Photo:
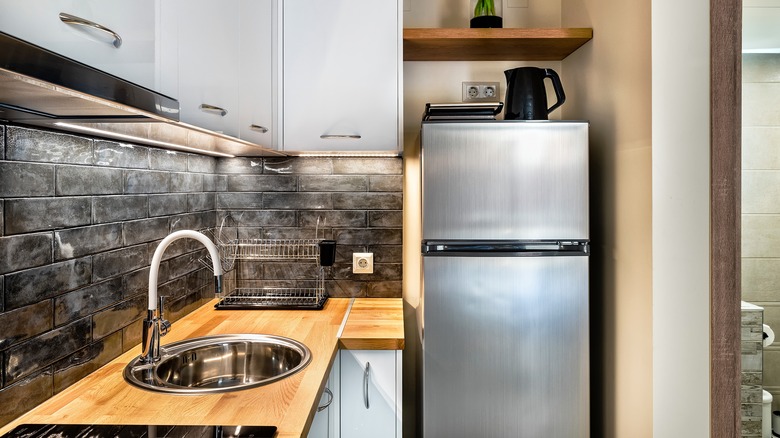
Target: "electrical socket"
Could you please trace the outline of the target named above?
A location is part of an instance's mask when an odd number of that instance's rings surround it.
[[[358,274],[372,274],[374,271],[373,257],[373,253],[353,253],[353,273]]]
[[[498,102],[500,99],[499,86],[499,82],[462,82],[462,102]]]

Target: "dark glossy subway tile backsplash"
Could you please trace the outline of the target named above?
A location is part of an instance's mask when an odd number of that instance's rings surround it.
[[[243,238],[332,238],[338,240],[337,263],[326,273],[326,289],[332,297],[401,297],[402,159],[320,158],[243,158],[223,159],[127,144],[71,134],[0,124],[0,375],[0,426],[140,343],[141,323],[146,311],[150,259],[160,241],[172,231],[226,226],[233,236]],[[159,292],[167,299],[167,318],[175,321],[213,298],[213,275],[198,260],[207,254],[197,241],[178,240],[165,251],[159,274]],[[270,263],[241,266],[242,277],[280,281],[306,280],[316,272],[316,265]],[[362,276],[351,274],[351,252],[375,253],[375,274]]]

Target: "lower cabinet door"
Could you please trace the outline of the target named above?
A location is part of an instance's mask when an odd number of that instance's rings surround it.
[[[307,436],[309,438],[338,438],[338,433],[337,429],[338,425],[339,385],[339,366],[340,358],[337,354],[334,363],[332,367],[324,390],[319,402],[317,410]]]
[[[340,434],[340,438],[393,438],[400,437],[401,429],[400,386],[400,352],[384,350],[341,350]]]

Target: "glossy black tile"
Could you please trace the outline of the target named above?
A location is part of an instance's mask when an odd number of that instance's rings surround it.
[[[0,351],[50,330],[54,327],[53,322],[52,300],[45,300],[13,310],[8,311],[0,314],[0,327],[2,327],[2,331],[0,331]]]
[[[93,139],[55,132],[11,126],[7,126],[6,135],[6,148],[5,159],[11,161],[45,162],[56,163],[85,164],[90,165],[94,164],[93,149]]]
[[[403,207],[403,199],[401,193],[377,193],[372,192],[368,193],[333,193],[333,209],[370,210],[401,210]]]
[[[62,327],[53,330],[11,347],[5,351],[5,381],[7,385],[15,382],[24,377],[33,373],[37,370],[48,366],[59,359],[88,345],[92,338],[91,318],[85,318]]]
[[[160,149],[150,148],[150,168],[154,170],[160,170],[180,172],[187,171],[187,158],[189,154],[181,152]]]
[[[93,281],[98,281],[126,273],[143,267],[148,265],[147,252],[146,245],[142,244],[98,254],[93,257]]]
[[[36,267],[52,263],[52,255],[53,237],[51,232],[46,233],[27,234],[4,237],[0,237],[0,274],[4,274],[29,268]]]
[[[248,192],[236,193],[221,193],[217,192],[217,209],[259,209],[263,207],[263,194],[261,193]]]
[[[402,192],[403,188],[403,177],[400,175],[381,176],[372,175],[369,180],[369,190],[373,192]]]
[[[55,166],[48,164],[25,163],[17,162],[0,162],[0,197],[10,197],[14,198],[23,197],[35,197],[54,196],[55,192],[54,188],[55,178]]]
[[[122,171],[117,169],[82,166],[57,165],[56,170],[56,196],[63,196],[93,195],[114,194],[119,194],[123,193],[123,188]]]
[[[166,217],[155,217],[157,218],[143,219],[134,221],[130,221],[122,223],[123,234],[125,245],[134,245],[152,241],[162,239],[168,235],[168,227],[169,219]]]
[[[216,197],[215,193],[198,193],[187,195],[188,211],[192,212],[203,211],[213,211],[216,207]]]
[[[348,227],[365,228],[367,224],[366,216],[366,212],[362,210],[351,210],[337,211],[330,210],[326,211],[298,211],[298,226],[304,228],[316,228],[319,220],[319,226],[323,229],[335,227]]]
[[[102,166],[125,168],[149,169],[149,148],[137,145],[101,140],[95,140],[95,164]]]
[[[113,306],[93,314],[92,321],[93,339],[97,340],[107,336],[127,326],[134,321],[142,319],[145,316],[148,305],[148,299],[146,295],[138,295],[129,299],[123,301]]]
[[[57,198],[40,198],[6,199],[4,204],[5,218],[5,231],[6,235],[87,225],[91,223],[92,205],[89,197],[59,197]]]
[[[197,173],[207,173],[211,174],[215,173],[216,169],[216,164],[217,160],[216,158],[203,155],[191,154],[187,154],[187,171]]]
[[[228,191],[235,192],[269,192],[280,191],[284,192],[295,191],[297,187],[297,178],[292,176],[280,175],[228,175]]]
[[[363,192],[368,190],[369,184],[368,177],[364,176],[340,175],[305,175],[299,177],[299,190],[303,192]]]
[[[94,284],[59,296],[54,299],[54,320],[55,326],[63,325],[84,317],[122,301],[123,296],[122,283],[122,279],[118,277],[101,283]]]
[[[402,244],[402,229],[344,229],[334,231],[334,238],[339,244],[356,245],[373,245],[380,244],[397,245]]]
[[[247,227],[261,227],[265,226],[278,227],[291,227],[296,226],[296,212],[292,211],[251,210],[217,211],[217,219],[219,224],[225,223],[230,226]]]
[[[92,260],[90,256],[30,269],[6,275],[4,283],[5,299],[5,311],[15,309],[47,299],[89,284],[92,278]]]
[[[116,357],[122,354],[122,332],[120,330],[101,340],[91,343],[86,347],[75,352],[56,362],[52,365],[53,383],[53,387],[54,393],[58,393],[79,380],[112,360]]]
[[[311,174],[330,174],[334,173],[334,159],[330,158],[290,158],[266,158],[264,161],[264,173],[273,174],[296,174],[300,175]]]
[[[95,224],[140,219],[147,217],[149,212],[148,201],[148,197],[144,195],[124,195],[122,196],[102,196],[93,198],[93,220]]]
[[[18,380],[11,385],[8,384],[0,390],[0,424],[6,424],[30,409],[41,403],[53,395],[52,378],[50,370],[44,369],[39,372]]]
[[[188,212],[188,194],[162,194],[160,195],[149,195],[148,200],[149,216],[153,217],[160,216],[164,216],[184,213]]]
[[[403,225],[403,212],[399,210],[384,210],[380,211],[368,211],[369,218],[368,225],[373,228],[401,228]]]
[[[73,228],[56,231],[54,234],[54,256],[57,261],[80,257],[101,252],[119,248],[123,245],[122,226],[121,222],[101,225]]]
[[[218,159],[215,170],[217,174],[259,174],[263,173],[263,158],[252,158],[239,157],[235,158]]]
[[[169,189],[171,182],[171,173],[167,172],[153,171],[127,170],[124,173],[124,193],[129,194],[141,194],[166,193],[170,191]]]
[[[171,173],[170,192],[203,192],[203,174],[185,173]]]
[[[337,194],[309,193],[263,193],[263,208],[276,209],[284,209],[297,210],[306,209],[310,210],[315,209],[322,209],[329,210],[333,209],[334,204],[332,196]]]

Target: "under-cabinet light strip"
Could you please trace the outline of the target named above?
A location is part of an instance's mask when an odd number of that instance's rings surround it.
[[[399,153],[290,153],[290,155],[301,157],[320,158],[396,158],[402,155]]]
[[[193,152],[221,157],[233,158],[236,155],[212,151],[205,150],[177,144],[139,137],[125,134],[117,133],[105,130],[61,122],[55,122],[55,125],[61,127],[74,130],[106,136],[112,138],[117,138],[147,144]]]

